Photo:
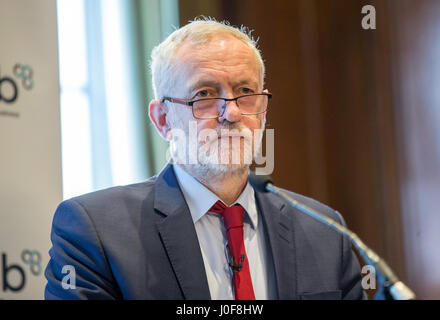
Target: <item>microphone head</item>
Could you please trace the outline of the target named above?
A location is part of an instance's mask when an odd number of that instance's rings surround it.
[[[266,186],[270,183],[272,184],[273,182],[270,176],[262,175],[256,175],[255,172],[251,171],[248,177],[249,184],[250,183],[255,190],[262,192],[269,192],[266,188]]]

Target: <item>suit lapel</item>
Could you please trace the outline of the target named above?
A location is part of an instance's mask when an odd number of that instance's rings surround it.
[[[273,195],[266,193],[256,192],[257,204],[263,218],[263,222],[265,226],[266,233],[268,237],[271,251],[274,265],[278,292],[278,299],[297,299],[297,272],[295,254],[296,253],[294,239],[292,221],[282,212],[285,208],[285,204]]]
[[[171,264],[185,299],[211,299],[204,266],[203,259],[199,245],[197,236],[190,212],[179,187],[172,167],[169,163],[162,171],[158,177],[155,184],[155,195],[154,206],[155,210],[161,213],[157,223],[158,229]]]

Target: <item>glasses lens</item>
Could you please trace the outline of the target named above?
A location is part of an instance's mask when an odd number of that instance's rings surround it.
[[[251,114],[260,113],[266,110],[268,103],[268,97],[265,95],[247,95],[249,96],[244,96],[239,98],[237,101],[240,109],[243,114]]]
[[[193,106],[193,113],[196,118],[214,118],[218,117],[225,103],[225,100],[221,98],[214,98],[212,99],[203,99],[194,101]],[[242,114],[256,114],[264,112],[267,108],[268,102],[268,95],[261,95],[251,95],[243,96],[237,99],[237,103],[239,107]]]
[[[224,103],[224,99],[202,99],[204,100],[199,100],[194,102],[193,105],[193,112],[195,117],[198,118],[214,118],[219,116],[219,112],[221,108]]]

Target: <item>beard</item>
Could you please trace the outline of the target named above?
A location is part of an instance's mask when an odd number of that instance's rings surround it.
[[[261,151],[263,130],[255,130],[254,133],[242,124],[225,122],[227,123],[214,129],[204,129],[197,133],[197,121],[190,122],[188,126],[184,126],[181,120],[172,127],[180,132],[173,135],[170,140],[171,157],[175,163],[181,164],[194,173],[201,176],[214,176],[236,174],[247,170],[255,157]]]
[[[238,170],[242,170],[247,169],[252,162],[253,158],[252,153],[252,132],[246,128],[230,128],[233,126],[224,126],[204,136],[203,130],[199,136],[198,149],[198,169],[208,172],[219,174],[223,174],[232,173]]]

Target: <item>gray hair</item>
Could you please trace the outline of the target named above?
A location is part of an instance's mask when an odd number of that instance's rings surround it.
[[[174,31],[161,43],[153,49],[151,56],[151,64],[152,82],[154,94],[156,99],[160,99],[170,94],[170,90],[174,87],[176,79],[175,74],[175,57],[176,53],[183,43],[188,41],[195,45],[206,43],[216,35],[221,34],[228,34],[240,40],[248,46],[254,54],[260,67],[260,77],[261,83],[263,86],[265,74],[265,68],[261,53],[257,46],[258,38],[256,41],[251,34],[253,32],[244,26],[239,28],[231,26],[229,22],[225,21],[219,22],[212,18],[201,17]]]

